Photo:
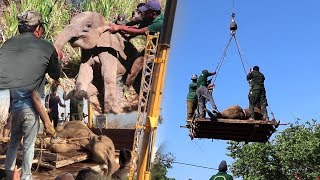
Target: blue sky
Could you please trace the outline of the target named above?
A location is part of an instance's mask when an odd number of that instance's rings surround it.
[[[313,118],[319,118],[320,113],[319,108],[320,103],[319,68],[319,24],[317,20],[320,1],[312,0],[307,1],[271,0],[248,0],[244,1],[235,1],[236,21],[238,25],[237,36],[246,59],[252,67],[257,64],[266,78],[265,82],[269,104],[277,119],[284,123],[294,122],[297,117],[307,121]],[[220,58],[224,48],[230,36],[229,31],[230,17],[232,10],[232,1],[210,0],[193,1],[189,0],[179,0],[177,7],[166,79],[162,105],[162,112],[165,122],[160,126],[157,140],[158,144],[164,144],[166,152],[172,152],[175,156],[177,161],[216,168],[221,160],[225,159],[230,164],[234,161],[227,156],[226,141],[220,140],[210,140],[204,139],[191,141],[188,135],[188,130],[178,126],[185,125],[186,113],[186,95],[188,91],[188,86],[192,74],[200,74],[202,69],[214,70]],[[214,98],[219,110],[238,104],[242,107],[248,107],[247,93],[248,87],[234,41],[233,42],[215,84]],[[216,171],[175,164],[168,174],[178,180],[186,180],[190,178],[194,180],[202,180],[209,179]],[[279,130],[286,128],[286,126],[281,126]]]

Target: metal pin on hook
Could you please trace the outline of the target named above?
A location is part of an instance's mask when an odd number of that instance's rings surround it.
[[[232,16],[232,20],[230,26],[230,32],[232,36],[236,34],[235,33],[237,29],[237,25],[235,21],[235,13],[232,13],[231,18]]]

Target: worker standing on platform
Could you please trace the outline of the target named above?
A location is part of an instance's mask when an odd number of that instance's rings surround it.
[[[216,72],[213,72],[209,73],[208,70],[203,70],[197,81],[198,88],[196,91],[196,92],[198,99],[198,104],[200,116],[200,118],[205,118],[205,100],[208,100],[210,103],[213,109],[213,113],[218,113],[217,107],[213,99],[212,95],[209,91],[208,86],[210,83],[207,78],[216,74]]]
[[[80,84],[78,83],[76,83],[77,85],[75,89],[71,90],[67,95],[65,91],[64,90],[63,99],[66,100],[70,99],[70,121],[77,120],[78,120],[82,121],[84,117],[83,116],[83,108],[84,104],[83,102],[83,98],[88,99],[88,96],[86,92],[82,90],[80,90]]]
[[[187,120],[192,120],[193,117],[197,108],[197,102],[198,100],[196,92],[197,88],[197,82],[198,76],[193,74],[191,79],[192,81],[189,85],[189,91],[187,97]]]
[[[263,115],[263,119],[265,120],[269,120],[266,107],[267,107],[266,90],[265,92],[264,82],[265,78],[263,74],[259,71],[259,67],[258,66],[254,66],[252,71],[247,75],[247,81],[248,81],[250,85],[249,100],[249,108],[251,115],[250,120],[254,120],[254,108],[257,104],[261,109],[261,111]]]
[[[230,175],[226,173],[227,169],[227,164],[225,160],[221,161],[218,168],[219,172],[215,175],[214,175],[208,180],[233,180],[233,177]]]

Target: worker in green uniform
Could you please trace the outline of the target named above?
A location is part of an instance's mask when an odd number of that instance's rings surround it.
[[[80,90],[80,84],[77,84],[76,88],[72,90],[67,94],[66,94],[65,90],[63,96],[64,100],[66,100],[70,99],[70,121],[77,120],[83,121],[83,106],[84,106],[83,102],[83,98],[88,99],[88,96],[86,92],[82,90]]]
[[[225,160],[221,161],[218,168],[219,172],[215,175],[214,175],[208,180],[233,180],[233,177],[230,175],[226,173],[227,169],[227,164]]]
[[[212,95],[209,91],[208,86],[210,83],[207,78],[216,74],[216,72],[208,72],[208,70],[203,70],[197,81],[198,88],[197,88],[196,92],[198,100],[198,104],[200,116],[200,118],[204,118],[205,116],[205,101],[208,100],[211,105],[213,109],[213,113],[218,113],[217,107],[213,99]]]
[[[143,19],[138,27],[112,24],[109,29],[109,31],[113,33],[118,32],[122,32],[130,35],[129,39],[134,37],[140,35],[154,34],[161,31],[163,25],[164,17],[164,16],[161,11],[161,6],[159,1],[157,0],[150,0],[143,5],[139,7],[139,11],[143,13]],[[135,80],[142,68],[144,57],[145,52],[144,50],[139,53],[135,59],[130,71],[128,71],[128,74],[124,82],[124,84],[128,87],[125,87],[125,92],[133,84]]]
[[[269,120],[266,107],[267,107],[266,91],[264,85],[265,78],[263,74],[259,71],[259,67],[258,66],[254,66],[252,71],[247,75],[247,81],[248,81],[250,85],[249,98],[249,108],[251,115],[250,120],[254,120],[255,119],[254,114],[254,107],[257,106],[261,108],[261,111],[263,115],[263,119],[265,120]]]
[[[198,79],[197,75],[192,75],[191,79],[192,81],[189,85],[189,91],[187,95],[187,120],[191,120],[193,117],[197,108],[197,97],[196,93],[197,87],[197,79]]]
[[[125,26],[113,24],[110,28],[109,31],[114,32],[122,31],[129,34],[134,35],[146,35],[148,31],[149,32],[151,33],[160,32],[163,24],[163,20],[164,16],[161,12],[161,6],[158,0],[151,0],[147,2],[142,6],[138,10],[144,13],[144,18],[149,21],[149,24],[143,24],[146,26],[142,27],[141,26],[137,28],[132,26]]]

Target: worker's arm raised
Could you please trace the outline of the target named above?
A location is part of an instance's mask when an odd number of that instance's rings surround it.
[[[124,26],[113,24],[112,24],[109,30],[109,31],[114,33],[120,31],[122,31],[129,34],[134,35],[144,35],[146,34],[148,30],[147,27],[142,28],[140,29],[130,26]]]
[[[250,81],[252,78],[252,73],[250,72],[247,76],[247,81]]]

